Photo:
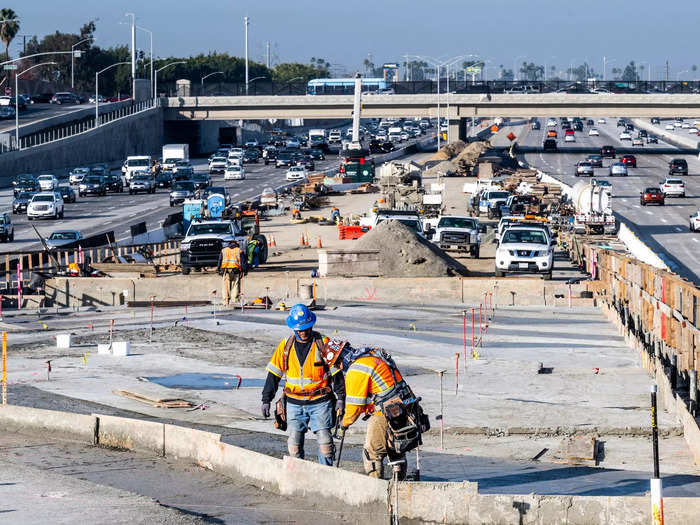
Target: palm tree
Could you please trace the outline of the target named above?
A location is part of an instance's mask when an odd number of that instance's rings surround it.
[[[6,47],[6,55],[9,60],[9,47],[12,41],[20,30],[19,22],[17,20],[17,15],[11,8],[0,9],[0,38]]]

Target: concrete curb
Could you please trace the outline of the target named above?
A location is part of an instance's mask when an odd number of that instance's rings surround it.
[[[278,459],[221,442],[219,434],[155,422],[100,415],[83,415],[17,406],[1,406],[0,414],[1,427],[25,432],[34,430],[60,434],[91,442],[94,436],[98,436],[97,444],[150,452],[192,461],[204,467],[228,476],[243,476],[257,486],[285,495],[311,497],[322,503],[326,498],[362,510],[362,523],[385,523],[393,510],[394,488],[388,481],[374,479],[355,473],[289,457]],[[651,520],[649,499],[644,497],[592,497],[582,496],[479,494],[477,482],[407,482],[398,484],[398,514],[401,518],[443,523],[564,524],[646,524]],[[664,504],[666,518],[672,523],[693,523],[700,511],[700,498],[666,498]],[[698,431],[693,439],[700,439]]]

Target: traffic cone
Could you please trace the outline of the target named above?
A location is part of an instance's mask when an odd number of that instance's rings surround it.
[[[304,245],[307,247],[311,246],[310,245],[308,237],[308,235],[305,235],[304,238]]]
[[[302,232],[300,235],[300,247],[304,247],[305,245],[304,236]]]
[[[276,247],[277,246],[276,243],[274,236],[271,236],[272,242],[271,240],[271,245],[272,247]]]
[[[318,239],[317,248],[323,248],[321,237],[319,235]]]

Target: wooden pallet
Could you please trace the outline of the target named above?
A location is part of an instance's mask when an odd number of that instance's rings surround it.
[[[190,408],[196,405],[186,400],[177,398],[151,398],[145,395],[134,392],[123,390],[112,390],[114,394],[147,404],[148,404],[156,408]]]

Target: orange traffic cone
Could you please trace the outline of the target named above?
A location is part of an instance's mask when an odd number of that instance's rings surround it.
[[[318,249],[323,248],[321,237],[319,235],[317,246]]]
[[[302,232],[300,235],[300,247],[304,247],[305,245],[304,236]]]
[[[304,242],[306,247],[309,247],[310,245],[309,241],[308,234],[304,236]]]
[[[271,236],[272,242],[271,240],[271,245],[272,247],[276,247],[277,246],[276,243],[274,236]]]

